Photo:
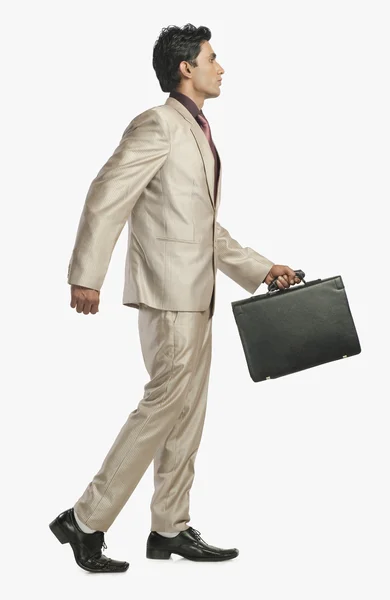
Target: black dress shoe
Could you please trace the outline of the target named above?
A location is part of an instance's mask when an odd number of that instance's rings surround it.
[[[101,548],[107,548],[104,539],[104,532],[98,531],[90,534],[82,531],[75,520],[73,508],[70,508],[62,513],[50,523],[49,527],[54,534],[62,544],[69,543],[72,548],[76,562],[80,567],[90,572],[123,572],[127,570],[129,566],[128,562],[115,560],[107,557],[101,552]]]
[[[170,538],[161,535],[154,531],[150,532],[147,542],[147,550],[146,554],[147,558],[156,559],[169,559],[172,553],[194,561],[217,561],[228,560],[237,557],[239,553],[238,549],[234,548],[228,549],[223,549],[209,545],[200,537],[200,532],[191,527],[181,532],[177,536]]]

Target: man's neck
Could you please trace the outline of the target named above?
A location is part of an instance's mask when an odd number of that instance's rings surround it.
[[[204,98],[203,96],[201,97],[198,95],[192,90],[188,90],[177,88],[175,91],[183,94],[190,98],[198,106],[199,110],[202,110],[204,103]]]

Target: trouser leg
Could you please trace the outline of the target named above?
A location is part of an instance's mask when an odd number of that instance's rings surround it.
[[[205,419],[212,350],[212,319],[198,312],[199,352],[194,363],[194,374],[188,388],[188,394],[182,410],[174,426],[167,437],[158,449],[154,458],[154,481],[155,489],[151,504],[151,531],[158,531],[171,532],[187,529],[189,519],[190,490],[194,477],[194,465],[202,434]]]
[[[199,335],[198,330],[200,313],[189,313],[156,309],[141,304],[139,311],[139,331],[142,353],[150,378],[144,389],[144,395],[138,406],[130,415],[118,434],[101,467],[74,506],[77,515],[84,524],[93,529],[107,531],[129,498],[151,462],[158,448],[171,430],[185,406],[187,396],[193,373],[195,359],[198,353]]]

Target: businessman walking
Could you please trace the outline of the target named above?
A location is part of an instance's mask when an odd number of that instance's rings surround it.
[[[143,397],[127,419],[98,471],[74,505],[57,516],[49,526],[61,543],[70,543],[77,563],[81,568],[95,572],[118,572],[127,570],[130,563],[109,558],[101,552],[107,547],[103,537],[127,501],[150,464],[154,460],[154,492],[151,504],[151,530],[146,543],[146,556],[152,559],[168,559],[174,553],[191,560],[216,561],[232,559],[238,555],[237,548],[223,549],[209,545],[201,537],[199,531],[190,526],[189,498],[194,476],[194,465],[204,426],[210,369],[216,274],[217,268],[249,292],[253,294],[263,281],[267,284],[276,279],[280,289],[300,282],[290,267],[276,264],[249,247],[242,247],[217,220],[221,191],[221,162],[202,108],[206,99],[220,96],[223,71],[210,44],[211,31],[206,27],[188,24],[181,28],[173,26],[162,29],[153,49],[153,65],[162,90],[170,94],[164,104],[148,109],[134,118],[125,130],[119,145],[91,183],[84,205],[68,270],[68,282],[71,286],[71,307],[84,314],[96,314],[99,309],[100,292],[116,242],[127,221],[128,237],[123,304],[138,309],[138,326],[143,357],[150,379],[145,385]]]

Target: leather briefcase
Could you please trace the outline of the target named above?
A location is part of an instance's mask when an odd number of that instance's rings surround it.
[[[234,316],[239,332],[251,378],[256,382],[280,377],[336,360],[353,356],[362,351],[352,316],[343,281],[341,275],[305,282],[303,271],[297,270],[296,275],[305,283],[282,289],[276,287],[275,279],[269,284],[267,293],[258,295],[231,303]]]

